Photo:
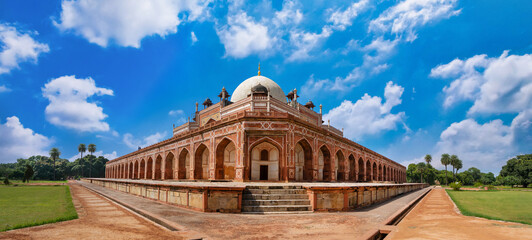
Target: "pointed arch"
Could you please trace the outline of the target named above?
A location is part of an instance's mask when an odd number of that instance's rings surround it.
[[[355,157],[354,158],[353,154],[350,154],[348,158],[349,166],[349,181],[356,181],[357,179],[357,173],[356,169],[357,165]]]
[[[189,170],[190,164],[190,155],[189,151],[185,148],[183,148],[179,154],[178,161],[178,179],[189,179],[190,177],[190,168]]]
[[[322,176],[322,180],[325,181],[332,181],[332,174],[334,174],[334,172],[332,168],[331,159],[331,154],[329,149],[326,145],[322,145],[319,150],[319,163],[323,163]]]
[[[146,174],[146,179],[153,179],[153,161],[151,157],[149,157],[147,161]]]
[[[296,172],[295,181],[311,181],[313,177],[313,166],[312,161],[313,157],[312,155],[313,151],[311,146],[307,140],[303,138],[296,144],[295,151],[295,158]]]
[[[379,163],[378,168],[378,174],[377,181],[382,181],[382,175],[383,169],[382,164]]]
[[[162,157],[159,153],[156,157],[155,162],[154,171],[154,179],[158,180],[162,179]]]
[[[133,179],[134,178],[133,175],[134,174],[133,167],[133,162],[130,162],[129,165],[129,172],[128,170],[129,174],[128,177],[129,179]]]
[[[280,178],[279,161],[281,152],[279,147],[271,143],[270,141],[264,140],[255,145],[250,149],[251,165],[251,180],[259,180],[278,181]]]
[[[138,159],[134,161],[134,168],[133,179],[138,179],[139,177],[139,163]]]
[[[364,161],[361,156],[358,161],[358,180],[359,182],[363,182],[366,181],[366,173],[365,169],[366,169],[364,162]]]
[[[335,164],[333,174],[335,174],[336,180],[337,181],[344,181],[345,179],[345,158],[343,152],[340,150],[338,150],[335,155]]]
[[[365,181],[368,182],[372,180],[372,166],[371,161],[370,159],[366,159],[366,168]]]
[[[215,179],[235,179],[236,150],[236,146],[233,141],[228,138],[224,138],[216,147],[215,158],[216,162],[215,167]]]
[[[194,179],[207,179],[208,177],[208,172],[209,154],[209,150],[208,148],[205,144],[201,143],[196,149],[194,157]]]
[[[377,165],[374,161],[372,167],[373,172],[372,177],[372,181],[377,181],[378,175],[378,170]]]
[[[167,180],[168,179],[173,179],[174,177],[174,173],[173,169],[174,163],[174,154],[171,152],[169,152],[166,157],[164,163],[164,175],[163,179]]]

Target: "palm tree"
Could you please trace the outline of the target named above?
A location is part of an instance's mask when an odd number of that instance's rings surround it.
[[[79,144],[78,148],[78,152],[80,152],[81,158],[80,157],[81,173],[81,177],[83,177],[83,153],[87,151],[85,144]]]
[[[96,145],[91,143],[91,144],[88,145],[88,151],[90,152],[91,156],[91,161],[92,159],[93,154],[96,150]],[[90,169],[89,167],[90,172],[89,176],[92,177],[92,162],[89,161],[89,165]]]
[[[456,181],[456,177],[454,173],[454,171],[457,165],[459,160],[457,156],[455,155],[451,155],[450,160],[450,164],[453,168],[453,180]]]
[[[451,164],[450,163],[450,155],[446,153],[445,153],[441,155],[441,162],[443,166],[444,164],[445,168],[446,184],[447,185],[448,185],[447,170],[447,165]]]
[[[49,153],[51,158],[52,158],[53,162],[53,180],[55,180],[55,165],[56,159],[60,156],[61,152],[56,148],[52,148]]]
[[[457,175],[459,168],[460,170],[463,166],[462,160],[458,159],[457,158],[456,167],[455,165],[456,171],[455,176]]]
[[[430,163],[432,160],[432,156],[429,154],[428,154],[424,157],[426,164],[427,162],[427,169],[428,171],[428,167]],[[423,179],[423,175],[421,175],[421,179]],[[423,180],[422,181],[423,183]]]

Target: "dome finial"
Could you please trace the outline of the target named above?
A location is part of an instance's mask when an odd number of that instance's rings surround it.
[[[258,76],[262,75],[261,74],[260,67],[260,63],[259,61],[258,68]]]

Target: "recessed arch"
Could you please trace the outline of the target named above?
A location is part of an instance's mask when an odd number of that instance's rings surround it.
[[[235,179],[236,154],[236,146],[233,141],[228,138],[224,138],[217,146],[215,156],[216,159],[215,176],[216,179]]]
[[[296,170],[295,179],[297,181],[311,181],[313,178],[313,169],[312,158],[313,160],[312,151],[312,147],[306,139],[302,139],[296,144],[295,151],[295,165]]]
[[[133,171],[134,169],[133,179],[138,179],[139,177],[138,172],[139,174],[139,163],[138,159],[134,161],[134,167]]]
[[[174,177],[174,173],[173,169],[174,163],[174,154],[171,152],[169,152],[166,157],[164,163],[164,179],[173,179]]]
[[[366,172],[367,167],[365,165],[364,161],[361,156],[358,161],[358,181],[362,182],[366,181]]]
[[[382,177],[383,173],[383,168],[382,164],[379,163],[378,168],[378,176],[377,180],[380,181],[384,180],[383,179],[383,175]]]
[[[194,157],[194,179],[208,179],[208,172],[209,154],[209,150],[207,146],[206,145],[202,143],[196,149]]]
[[[178,179],[189,179],[190,177],[190,155],[189,151],[185,148],[183,148],[179,154],[178,161]]]
[[[377,164],[374,162],[373,161],[372,170],[373,170],[372,181],[377,181],[378,173]]]
[[[334,172],[332,168],[331,159],[331,154],[329,149],[326,145],[322,145],[319,150],[319,162],[320,168],[322,165],[322,176],[321,180],[326,181],[331,181],[332,179],[332,174],[334,174]]]
[[[333,174],[335,174],[336,180],[337,181],[344,181],[345,179],[345,158],[343,152],[340,150],[338,150],[335,155],[335,164]]]
[[[355,158],[353,154],[350,154],[348,158],[349,164],[349,181],[356,181],[357,179],[357,171],[356,172],[357,163]],[[359,171],[361,170],[359,169],[357,170]]]
[[[159,153],[156,157],[155,162],[155,164],[154,169],[155,167],[154,179],[158,180],[162,179],[162,157]]]
[[[257,144],[254,144],[250,151],[251,163],[251,180],[277,181],[280,179],[279,172],[280,174],[279,168],[280,148],[270,142],[271,141],[264,140]]]
[[[133,166],[133,162],[130,162],[129,165],[129,172],[128,170],[129,174],[128,177],[129,179],[133,179],[134,178],[133,174],[134,176]]]
[[[152,179],[153,169],[153,161],[151,157],[149,157],[147,161],[146,178],[147,179]]]

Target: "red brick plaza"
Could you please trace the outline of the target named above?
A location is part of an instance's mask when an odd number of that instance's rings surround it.
[[[344,137],[342,132],[322,120],[322,107],[319,105],[319,112],[314,112],[315,105],[310,101],[303,105],[298,102],[298,93],[295,89],[286,94],[273,80],[260,75],[260,69],[259,74],[242,82],[230,96],[224,87],[218,96],[220,101],[214,105],[210,99],[203,101],[203,110],[199,110],[198,103],[192,120],[174,128],[171,138],[120,157],[108,162],[106,168],[106,178],[167,180],[168,179],[249,181],[284,182],[357,182],[384,181],[402,183],[406,181],[406,168],[399,164],[363,146]]]

